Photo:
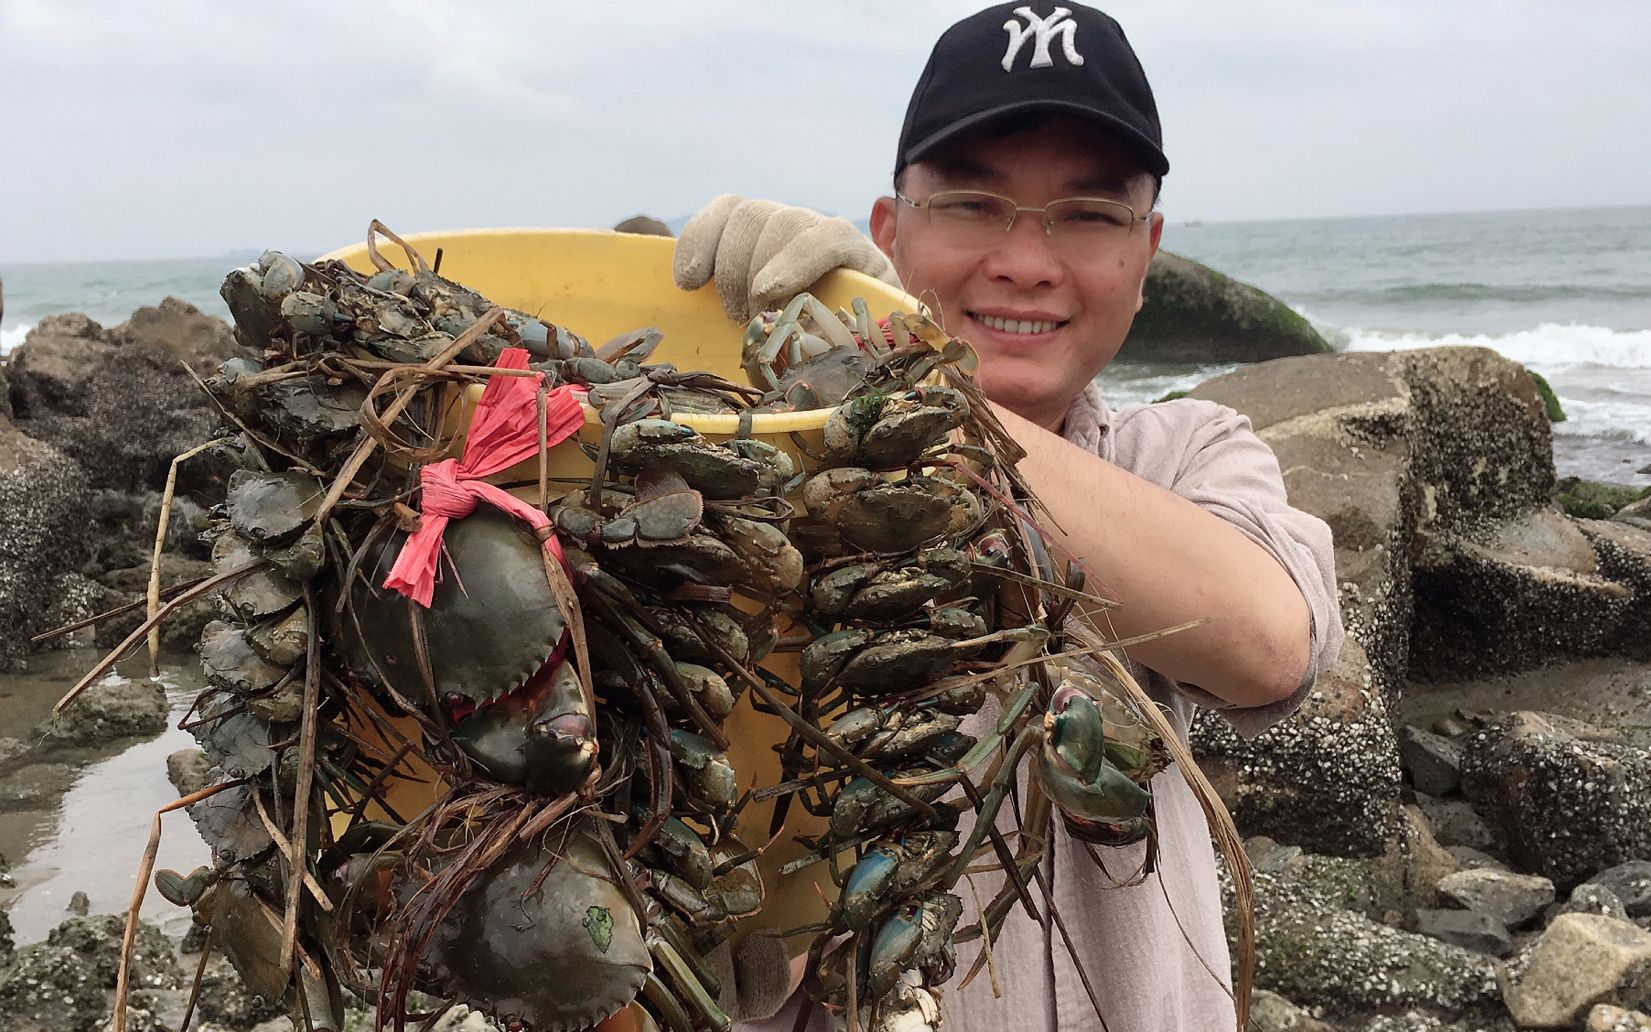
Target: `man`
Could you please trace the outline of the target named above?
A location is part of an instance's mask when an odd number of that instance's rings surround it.
[[[1098,11],[1070,3],[1004,3],[963,20],[940,37],[911,99],[897,152],[894,195],[876,201],[869,222],[876,252],[844,222],[765,202],[720,197],[686,226],[677,253],[678,285],[697,288],[713,273],[731,315],[775,304],[838,264],[896,276],[909,292],[926,298],[949,331],[970,341],[980,355],[980,384],[1027,455],[1021,469],[1048,508],[1059,543],[1092,571],[1091,587],[1124,604],[1108,614],[1108,632],[1124,638],[1199,620],[1200,626],[1129,649],[1129,658],[1149,691],[1168,705],[1183,739],[1194,703],[1220,709],[1241,733],[1254,735],[1296,708],[1318,671],[1332,663],[1341,638],[1328,527],[1287,505],[1277,462],[1241,415],[1209,402],[1186,400],[1112,411],[1092,380],[1118,352],[1141,302],[1144,280],[1164,226],[1154,207],[1166,162],[1153,95],[1118,23]],[[1174,767],[1154,780],[1159,866],[1139,884],[1119,885],[1142,865],[1144,846],[1099,851],[1103,871],[1075,840],[1058,833],[1047,866],[1057,903],[1111,1032],[1232,1028],[1234,1020],[1212,849],[1201,810]],[[961,1030],[1102,1028],[1060,936],[1015,912],[993,951],[997,999],[987,977],[945,994],[946,1027]]]

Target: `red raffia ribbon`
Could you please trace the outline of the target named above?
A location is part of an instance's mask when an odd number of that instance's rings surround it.
[[[472,416],[467,442],[461,460],[447,459],[420,469],[422,526],[407,539],[384,585],[428,608],[432,599],[444,530],[450,519],[462,519],[474,511],[479,501],[485,501],[539,530],[550,525],[543,511],[482,479],[535,455],[539,447],[537,393],[543,374],[531,377],[492,375]],[[564,386],[549,392],[546,398],[546,447],[554,446],[576,433],[584,421],[576,387]],[[502,369],[528,369],[528,351],[518,348],[505,349],[495,364]],[[561,562],[561,548],[553,534],[546,538],[545,547]]]

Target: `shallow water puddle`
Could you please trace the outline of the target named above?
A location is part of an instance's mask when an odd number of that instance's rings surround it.
[[[87,893],[91,914],[126,913],[155,810],[178,797],[166,774],[165,759],[170,753],[196,745],[190,734],[172,727],[150,740],[61,756],[36,749],[13,780],[19,787],[0,814],[0,851],[12,861],[12,886],[0,888],[0,908],[7,909],[19,945],[39,940],[69,915],[66,908],[76,890]],[[47,717],[51,706],[101,654],[90,650],[35,656],[28,674],[0,677],[0,695],[17,723],[4,731],[19,737]],[[180,811],[165,816],[156,869],[171,867],[186,873],[209,860],[208,852],[187,815]],[[174,726],[200,687],[199,667],[186,659],[163,663],[161,681],[174,707],[170,723]],[[188,929],[189,913],[168,903],[149,887],[142,915],[176,937]],[[140,678],[148,675],[145,656],[121,664],[119,676]]]

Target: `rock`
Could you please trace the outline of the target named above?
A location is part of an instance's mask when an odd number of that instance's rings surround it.
[[[1301,846],[1283,845],[1264,835],[1255,835],[1244,839],[1245,853],[1254,870],[1270,874],[1283,873],[1304,855]]]
[[[1578,518],[1606,520],[1630,503],[1651,497],[1651,489],[1590,481],[1575,477],[1566,477],[1557,481],[1554,500],[1567,515]]]
[[[1435,734],[1407,725],[1399,731],[1398,739],[1401,761],[1416,791],[1433,796],[1445,796],[1456,788],[1460,779],[1461,749],[1459,744]]]
[[[180,797],[191,795],[213,783],[211,776],[212,765],[204,751],[196,748],[187,748],[169,754],[166,760],[167,775]]]
[[[1338,666],[1323,673],[1302,710],[1253,742],[1242,742],[1219,718],[1202,715],[1191,733],[1195,752],[1245,831],[1349,854],[1380,854],[1397,819],[1400,783],[1391,719],[1412,664],[1415,615],[1413,558],[1421,537],[1479,542],[1498,524],[1548,506],[1554,481],[1550,429],[1536,388],[1525,369],[1484,348],[1444,348],[1391,354],[1361,353],[1292,357],[1245,367],[1197,387],[1190,397],[1223,403],[1248,416],[1257,433],[1275,452],[1292,505],[1326,520],[1335,535],[1338,585],[1346,637]]]
[[[202,313],[192,305],[175,297],[166,297],[158,306],[138,308],[127,321],[111,329],[108,334],[109,338],[124,348],[152,351],[187,365],[203,377],[214,373],[222,362],[242,352],[234,340],[230,326],[222,319]]]
[[[1440,880],[1437,886],[1439,896],[1442,900],[1467,910],[1487,914],[1505,928],[1517,928],[1541,913],[1555,898],[1554,884],[1547,878],[1489,869],[1479,869],[1454,873]]]
[[[51,812],[74,781],[77,769],[73,764],[49,762],[27,762],[0,775],[0,810]]]
[[[1586,1032],[1651,1032],[1651,1016],[1641,1011],[1631,1011],[1624,1008],[1608,1004],[1598,1004],[1589,1013],[1585,1027]]]
[[[107,589],[78,572],[66,571],[59,575],[45,600],[42,624],[49,629],[55,629],[84,621],[106,610]],[[97,628],[89,626],[59,636],[38,647],[50,649],[61,648],[80,648],[95,645]]]
[[[1581,531],[1594,547],[1601,574],[1629,587],[1632,596],[1606,648],[1610,651],[1641,660],[1651,660],[1651,523],[1644,527],[1618,521],[1582,520],[1577,522]]]
[[[1144,302],[1132,325],[1121,354],[1126,361],[1185,362],[1256,362],[1274,358],[1330,352],[1332,348],[1304,318],[1275,298],[1197,262],[1160,250],[1149,268],[1144,290]]]
[[[1490,816],[1507,837],[1508,854],[1517,867],[1543,875],[1566,889],[1602,868],[1651,855],[1651,754],[1622,743],[1621,736],[1555,715],[1523,711],[1506,716],[1469,738],[1464,754],[1462,789],[1478,810]]]
[[[230,1029],[249,1029],[262,1022],[284,1017],[286,1012],[281,1001],[261,999],[250,993],[230,962],[215,950],[214,955],[208,960],[202,976],[198,1010],[200,1019]]]
[[[1433,939],[1387,926],[1344,908],[1339,888],[1291,873],[1287,875],[1256,874],[1256,985],[1294,1000],[1309,1000],[1331,1020],[1411,1008],[1463,1019],[1491,1016],[1497,1003],[1497,971],[1493,959]],[[1230,923],[1231,887],[1223,872],[1223,890]]]
[[[1277,994],[1263,989],[1252,992],[1250,1015],[1252,1028],[1257,1032],[1334,1032],[1332,1027],[1314,1018],[1308,1013]]]
[[[614,225],[613,230],[617,232],[672,237],[674,235],[666,223],[656,218],[646,215],[636,215],[622,220]]]
[[[1561,914],[1570,913],[1590,914],[1611,917],[1625,922],[1630,919],[1620,898],[1610,889],[1602,885],[1585,883],[1576,887],[1566,901],[1549,907],[1545,916],[1545,923],[1549,924]]]
[[[1465,949],[1495,957],[1503,957],[1513,952],[1515,944],[1506,927],[1489,914],[1474,911],[1442,909],[1421,909],[1414,913],[1414,930],[1419,933]]]
[[[0,1014],[6,1015],[8,1032],[94,1032],[109,1012],[108,994],[97,977],[92,962],[69,948],[37,943],[18,950],[11,966],[0,974]]]
[[[85,513],[86,491],[84,470],[59,451],[20,432],[4,419],[0,419],[0,669],[16,664],[28,651],[30,636],[51,628],[50,615],[40,601],[51,598],[62,575],[78,568],[87,556],[89,526]]]
[[[1438,841],[1446,847],[1466,847],[1495,855],[1503,850],[1501,832],[1476,811],[1470,802],[1458,799],[1442,800],[1418,794],[1417,804],[1427,818]]]
[[[0,908],[0,971],[10,962],[15,947],[14,940],[14,929],[5,910]]]
[[[165,730],[170,710],[164,690],[159,684],[116,677],[106,679],[91,686],[58,716],[43,723],[36,733],[49,742],[77,747],[132,737],[151,737]]]
[[[1559,916],[1532,947],[1527,965],[1509,980],[1503,994],[1509,1011],[1522,1027],[1555,1028],[1575,1026],[1595,1003],[1612,1003],[1638,1009],[1651,1000],[1651,934],[1631,924],[1603,916],[1568,914]]]
[[[1462,870],[1474,870],[1483,869],[1506,870],[1506,866],[1494,856],[1469,846],[1455,845],[1444,848]]]
[[[7,358],[7,372],[10,383],[10,404],[14,415],[21,420],[52,412],[85,416],[84,388],[101,359],[115,350],[98,323],[79,313],[48,316],[40,320]]]
[[[1628,915],[1632,917],[1651,917],[1651,860],[1632,860],[1599,872],[1588,879],[1589,883],[1608,889],[1620,899]]]
[[[160,557],[160,583],[163,588],[209,576],[213,573],[211,561],[188,557],[164,551]],[[144,595],[148,589],[150,578],[150,562],[147,556],[142,563],[121,569],[110,570],[98,578],[101,583],[120,592],[130,595]]]
[[[77,460],[88,470],[91,486],[133,491],[161,486],[173,458],[209,438],[220,417],[180,364],[163,351],[144,347],[125,347],[111,350],[93,364],[79,395],[84,400],[84,414],[54,412],[32,416],[19,425]]]
[[[1425,534],[1415,566],[1415,621],[1411,644],[1412,677],[1425,680],[1449,680],[1496,671],[1514,671],[1539,666],[1558,658],[1603,652],[1630,608],[1631,588],[1602,574],[1592,546],[1576,525],[1554,509],[1536,511],[1478,532]]]
[[[89,913],[90,907],[89,897],[84,891],[76,890],[72,895],[66,909],[73,914],[84,917]]]
[[[1651,498],[1645,498],[1627,505],[1618,510],[1613,517],[1614,521],[1623,522],[1647,530],[1651,530]],[[1651,471],[1651,465],[1646,468]]]
[[[1351,855],[1378,855],[1397,834],[1400,770],[1383,696],[1361,647],[1349,637],[1334,668],[1321,675],[1299,712],[1250,741],[1243,740],[1223,721],[1208,712],[1199,714],[1192,737],[1201,764],[1241,828],[1289,843],[1310,843],[1316,848]]]

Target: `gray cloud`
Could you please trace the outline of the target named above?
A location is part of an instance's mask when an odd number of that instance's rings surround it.
[[[720,191],[769,196],[861,218],[885,186],[906,98],[936,35],[976,3],[664,2],[438,4],[433,2],[67,4],[49,0],[0,0],[0,261],[196,255],[262,245],[313,251],[359,238],[372,216],[406,231],[462,226],[607,224],[632,213],[683,216]],[[1289,0],[1262,5],[1134,0],[1110,6],[1132,37],[1157,91],[1172,165],[1164,202],[1172,216],[1223,219],[1651,202],[1651,61],[1651,6],[1637,0],[1396,2]]]

